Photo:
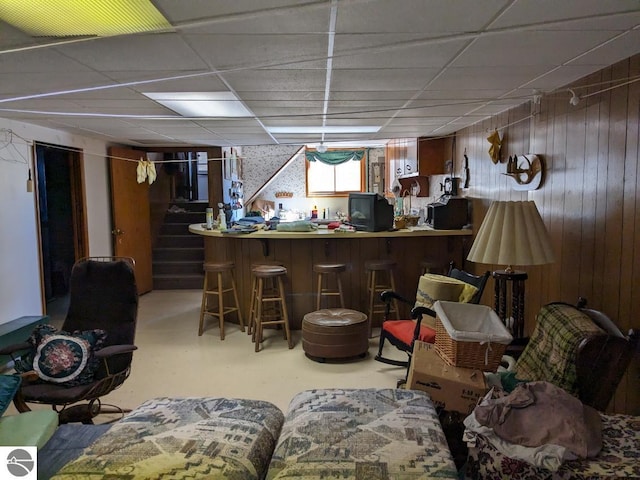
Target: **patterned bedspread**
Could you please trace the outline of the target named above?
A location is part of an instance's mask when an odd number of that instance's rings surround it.
[[[369,480],[387,479],[408,480],[439,478],[457,478],[456,470],[434,407],[426,393],[419,391],[388,389],[327,389],[301,392],[292,399],[281,434],[268,471],[268,479],[315,479],[342,478]]]
[[[640,478],[640,417],[624,415],[611,415],[601,414],[603,425],[603,446],[598,456],[593,459],[570,461],[563,464],[557,472],[552,472],[532,466],[528,463],[504,456],[481,435],[474,435],[475,446],[469,444],[469,456],[467,466],[467,479],[505,479],[522,480],[526,479],[547,480],[587,480],[623,478]]]
[[[116,423],[78,458],[62,468],[54,478],[59,480],[84,478],[99,479],[233,479],[263,479],[284,419],[283,414],[279,408],[268,402],[243,399],[211,398],[156,398],[142,404],[122,420]]]

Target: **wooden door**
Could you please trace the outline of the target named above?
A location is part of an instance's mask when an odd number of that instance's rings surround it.
[[[148,193],[149,189],[149,182],[137,183],[137,160],[146,156],[145,152],[122,148],[112,147],[109,149],[111,190],[113,247],[114,255],[132,257],[135,261],[135,275],[139,294],[147,293],[153,289],[152,273],[150,207]]]

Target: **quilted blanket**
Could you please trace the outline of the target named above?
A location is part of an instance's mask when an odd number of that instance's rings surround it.
[[[127,416],[115,424],[79,457],[62,468],[54,478],[58,480],[83,478],[100,479],[223,479],[251,480],[264,478],[269,461],[285,417],[279,408],[268,402],[244,399],[210,398],[156,398],[142,404]]]
[[[345,478],[367,480],[385,479],[408,480],[439,478],[457,478],[456,469],[434,407],[427,394],[420,391],[393,389],[327,389],[301,392],[292,399],[281,434],[268,471],[267,479],[300,479]]]

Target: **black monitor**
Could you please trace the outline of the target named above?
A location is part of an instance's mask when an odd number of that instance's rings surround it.
[[[394,208],[384,197],[376,193],[362,192],[357,193],[350,193],[348,203],[349,223],[358,230],[372,232],[390,230],[393,228],[394,218]]]

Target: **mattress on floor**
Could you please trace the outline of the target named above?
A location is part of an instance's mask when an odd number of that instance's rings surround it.
[[[263,478],[283,422],[283,414],[279,408],[268,402],[244,399],[214,398],[156,398],[142,404],[121,420],[114,424],[76,459],[62,467],[54,478],[59,480],[80,478],[103,479],[125,478],[130,479],[173,478],[185,478],[253,480]]]
[[[506,479],[522,480],[526,479],[549,480],[582,480],[640,478],[640,417],[616,414],[601,414],[602,422],[602,449],[596,458],[567,461],[555,472],[533,466],[527,462],[510,458],[502,454],[482,435],[474,434],[469,445],[469,453],[467,465],[467,479]]]
[[[296,395],[290,403],[281,434],[270,464],[267,476],[268,480],[307,478],[313,479],[332,478],[413,480],[435,478],[457,478],[456,469],[434,407],[426,392],[396,389],[327,389],[305,391]]]

